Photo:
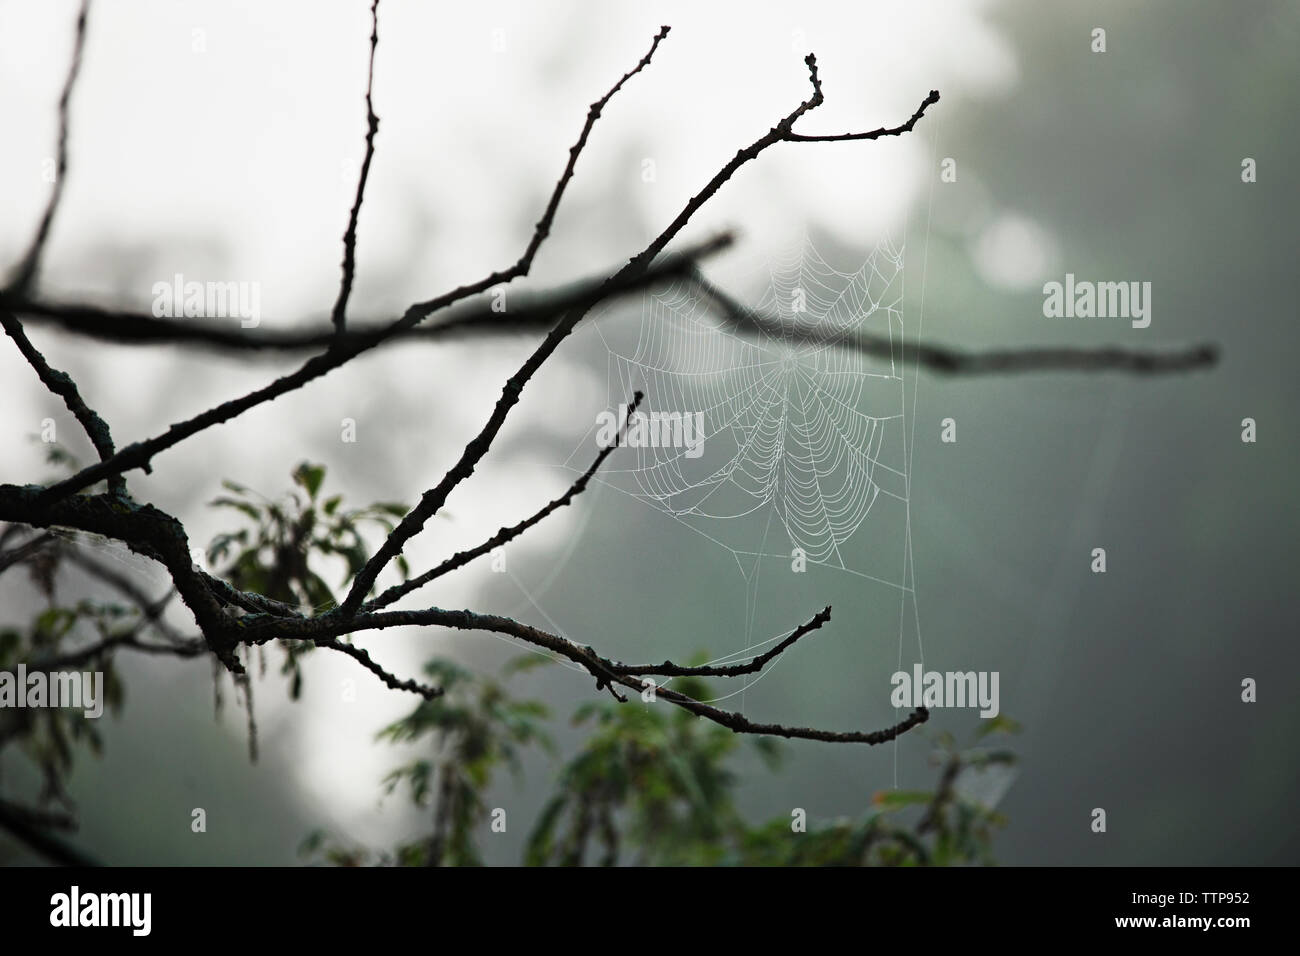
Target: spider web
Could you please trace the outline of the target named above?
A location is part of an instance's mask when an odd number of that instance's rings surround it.
[[[618,409],[637,388],[646,393],[641,412],[696,417],[704,437],[697,448],[631,438],[606,467],[601,480],[731,551],[746,573],[746,557],[790,559],[797,547],[808,563],[835,568],[903,588],[901,583],[861,571],[863,547],[849,548],[851,538],[882,509],[897,512],[908,503],[901,359],[903,324],[903,246],[887,238],[879,243],[855,272],[837,270],[806,238],[768,264],[760,279],[765,289],[753,304],[763,315],[781,320],[783,333],[740,332],[719,319],[717,311],[690,282],[679,282],[647,298],[635,333],[622,339],[601,332],[606,349],[609,408]],[[849,339],[859,332],[887,338],[893,346],[888,361],[824,341]],[[585,440],[565,465],[580,469],[591,445]],[[819,342],[810,344],[799,332],[817,329]],[[777,552],[782,529],[790,546]]]

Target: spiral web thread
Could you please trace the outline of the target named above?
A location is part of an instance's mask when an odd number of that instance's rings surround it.
[[[609,408],[618,408],[637,388],[646,391],[643,411],[702,416],[704,440],[698,448],[654,446],[652,437],[633,440],[608,463],[601,481],[684,524],[734,554],[744,574],[748,558],[790,557],[792,548],[801,548],[808,562],[854,573],[854,558],[845,546],[885,497],[906,505],[907,472],[903,446],[902,333],[903,247],[886,238],[854,273],[836,270],[806,239],[797,247],[768,265],[765,291],[753,305],[764,315],[779,319],[786,331],[778,336],[756,331],[740,332],[726,324],[699,291],[684,281],[646,299],[635,340],[620,345],[607,336]],[[868,357],[846,346],[802,340],[797,330],[814,328],[839,341],[863,332],[887,338],[895,346],[890,360]],[[566,464],[577,468],[591,447],[588,437]],[[780,546],[773,529],[783,528],[791,546],[783,551],[767,550]],[[904,585],[863,574],[902,589]]]

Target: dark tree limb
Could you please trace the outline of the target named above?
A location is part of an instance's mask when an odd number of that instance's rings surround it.
[[[664,258],[644,274],[612,287],[606,286],[608,272],[555,289],[515,295],[507,312],[494,312],[488,302],[451,307],[440,320],[394,331],[391,324],[355,325],[341,333],[325,327],[273,328],[264,324],[252,330],[199,319],[160,318],[147,313],[105,308],[87,303],[56,303],[12,297],[0,292],[0,310],[5,308],[34,322],[73,334],[115,344],[146,345],[172,344],[208,348],[240,354],[297,352],[331,348],[363,352],[373,347],[412,341],[437,343],[455,339],[548,331],[563,314],[582,305],[637,293],[671,280],[688,278],[697,262],[730,247],[734,236],[726,232]]]
[[[140,639],[138,627],[125,633],[104,638],[91,645],[54,656],[30,660],[26,664],[52,670],[75,669],[89,661],[100,659],[105,655],[120,649],[132,650],[148,654],[186,658],[197,657],[208,653],[207,643],[200,636],[162,644],[147,642]]]
[[[70,100],[80,69],[84,49],[90,0],[83,0],[76,23],[73,53],[66,80],[58,104],[59,128],[57,151],[56,177],[51,194],[30,246],[9,284],[9,290],[21,295],[35,282],[41,259],[54,217],[61,202],[67,166]]]
[[[936,374],[951,375],[1001,374],[1042,371],[1122,371],[1137,374],[1153,374],[1188,371],[1215,365],[1220,354],[1217,346],[1207,343],[1183,350],[1158,352],[1115,347],[1097,348],[1057,347],[1009,349],[969,352],[930,343],[915,343],[910,346],[881,336],[840,330],[823,330],[816,327],[797,327],[752,309],[717,287],[697,270],[691,281],[734,329],[747,334],[761,334],[778,340],[793,341],[808,345],[837,347],[888,360],[913,364]]]
[[[819,629],[831,619],[831,609],[829,605],[810,620],[797,628],[786,638],[764,653],[743,664],[685,666],[666,661],[657,665],[632,665],[613,662],[611,669],[615,673],[640,677],[655,676],[677,677],[682,676],[715,677],[730,677],[756,673],[805,635]]]
[[[364,158],[360,169],[355,200],[350,213],[349,222],[343,238],[344,251],[340,289],[332,313],[332,321],[336,331],[342,333],[345,329],[347,303],[351,293],[355,271],[355,251],[358,220],[374,152],[374,140],[378,130],[378,118],[374,111],[372,95],[375,57],[378,40],[377,25],[377,13],[379,0],[373,0],[371,8],[372,29],[370,44],[368,76],[365,96],[367,111],[367,127]]]
[[[20,321],[11,312],[0,310],[0,324],[50,392],[63,399],[65,405],[85,430],[102,462],[114,457],[115,450],[109,427],[99,415],[84,402],[73,379],[66,373],[52,368],[27,337]],[[121,495],[126,493],[125,481],[120,474],[106,474],[110,493]]]
[[[829,135],[808,135],[790,132],[783,138],[790,142],[838,142],[872,140],[892,136],[897,136],[910,132],[929,107],[939,101],[940,96],[938,90],[932,90],[907,122],[894,127],[882,127],[872,131]]]
[[[443,695],[444,689],[422,684],[412,679],[401,680],[375,663],[366,650],[333,638],[327,638],[316,641],[317,645],[343,653],[357,660],[361,665],[374,674],[388,687],[395,690],[415,693],[427,700],[433,700]]]
[[[133,550],[164,565],[179,594],[192,613],[210,647],[228,668],[237,673],[243,669],[233,654],[234,642],[228,636],[234,621],[226,610],[229,606],[208,583],[209,577],[193,565],[186,530],[177,519],[149,504],[140,504],[112,495],[79,495],[46,505],[41,502],[41,486],[18,486],[0,484],[0,520],[18,522],[37,528],[68,528],[100,535],[121,541]]]
[[[464,610],[432,609],[362,613],[351,616],[332,613],[315,618],[292,621],[247,617],[240,620],[240,643],[258,644],[277,639],[296,639],[320,643],[349,633],[400,626],[438,626],[464,630],[481,630],[511,636],[564,657],[582,666],[595,678],[598,690],[607,688],[620,700],[626,699],[613,689],[616,684],[640,693],[652,686],[640,676],[618,672],[619,665],[586,647],[561,636],[503,616]],[[776,736],[825,742],[879,744],[893,739],[928,719],[928,710],[920,707],[900,723],[878,731],[829,731],[812,728],[753,722],[741,714],[718,708],[668,688],[654,687],[655,696],[739,733]],[[812,621],[783,642],[776,654],[790,646],[797,637],[813,629]]]

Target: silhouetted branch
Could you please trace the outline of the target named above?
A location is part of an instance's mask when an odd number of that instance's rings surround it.
[[[440,320],[394,331],[391,324],[354,325],[340,333],[329,328],[268,328],[265,322],[253,329],[201,319],[160,318],[149,314],[78,303],[54,303],[16,298],[0,292],[0,309],[7,308],[29,320],[67,332],[115,344],[199,346],[239,353],[260,352],[278,353],[331,348],[352,349],[358,354],[372,347],[411,341],[438,343],[455,339],[516,334],[549,330],[563,313],[575,308],[647,290],[663,282],[688,277],[696,263],[730,247],[734,236],[725,233],[666,257],[645,273],[613,286],[607,286],[607,273],[551,290],[516,294],[505,312],[493,311],[490,301],[451,307]]]
[[[109,427],[99,415],[84,402],[73,379],[66,373],[52,368],[27,337],[20,321],[11,312],[0,310],[0,325],[13,340],[24,357],[50,392],[60,397],[87,434],[102,462],[114,457],[115,450]],[[121,474],[105,474],[111,493],[125,495],[125,483]]]
[[[357,225],[374,151],[374,141],[378,128],[378,118],[373,109],[372,95],[375,55],[378,41],[377,26],[377,13],[379,0],[373,0],[371,9],[372,29],[370,45],[368,77],[365,97],[367,110],[367,132],[365,138],[365,152],[359,175],[355,200],[350,213],[349,222],[343,238],[344,252],[341,283],[338,296],[332,311],[332,321],[337,332],[344,332],[346,307],[351,293],[355,270],[355,252]]]
[[[560,655],[582,666],[596,679],[598,689],[608,688],[620,698],[612,688],[616,684],[640,693],[651,686],[638,676],[618,672],[618,665],[591,649],[561,636],[503,616],[463,610],[430,608],[421,610],[362,613],[349,616],[336,610],[315,618],[294,621],[241,619],[242,642],[250,645],[285,638],[319,642],[350,633],[400,626],[438,626],[464,630],[480,630],[512,636]],[[740,714],[709,705],[669,688],[655,687],[655,696],[739,733],[777,736],[828,742],[877,744],[889,741],[928,719],[928,710],[920,707],[902,722],[879,731],[828,731],[811,728],[757,723]],[[784,643],[786,648],[794,641],[788,638]]]
[[[940,96],[938,90],[932,90],[907,122],[895,127],[883,127],[867,132],[835,134],[831,135],[808,135],[790,132],[783,138],[790,142],[838,142],[868,140],[873,140],[889,136],[897,136],[910,132],[929,107],[939,101]],[[810,67],[814,66],[810,61]]]
[[[318,646],[325,647],[345,654],[353,658],[377,676],[391,689],[415,693],[430,701],[443,695],[444,689],[424,685],[412,679],[402,680],[396,677],[376,663],[365,650],[337,639],[327,638],[316,642]]]
[[[35,658],[27,661],[29,666],[37,666],[49,670],[76,669],[88,661],[95,660],[112,651],[126,649],[152,654],[189,658],[207,654],[209,649],[202,637],[184,639],[177,643],[158,644],[142,641],[139,636],[139,627],[125,633],[107,637],[85,647],[48,657]]]
[[[71,97],[79,72],[85,43],[87,20],[90,0],[83,0],[76,23],[73,52],[68,74],[58,104],[59,130],[55,179],[50,197],[30,246],[9,284],[9,289],[21,295],[34,283],[54,216],[61,202],[67,165],[67,149],[69,126],[69,109]]]
[[[631,665],[614,662],[611,668],[615,673],[640,676],[664,676],[733,677],[758,672],[769,662],[774,659],[805,635],[820,628],[831,619],[831,607],[827,606],[810,620],[797,628],[786,638],[764,653],[743,664],[685,666],[666,661],[657,665]]]
[[[670,27],[665,25],[660,28],[647,52],[635,66],[628,71],[600,98],[590,105],[584,125],[577,140],[569,151],[569,159],[552,193],[542,217],[536,225],[533,236],[524,254],[514,268],[521,274],[527,274],[537,250],[548,235],[564,192],[575,171],[577,160],[586,144],[591,131],[604,108],[629,80],[649,65],[659,45],[670,31]]]
[[[732,327],[743,333],[765,335],[780,341],[793,341],[808,345],[838,347],[887,360],[915,364],[936,374],[969,375],[1045,371],[1124,371],[1139,374],[1182,372],[1215,365],[1220,353],[1214,344],[1202,344],[1185,350],[1160,352],[1107,347],[1101,348],[1052,347],[1011,349],[970,352],[927,343],[906,343],[879,336],[840,329],[825,330],[815,327],[795,326],[751,309],[709,281],[697,270],[691,279]]]

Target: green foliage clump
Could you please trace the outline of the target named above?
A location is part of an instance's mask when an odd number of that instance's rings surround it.
[[[559,769],[553,790],[525,842],[524,865],[776,866],[933,865],[993,864],[992,839],[1006,819],[962,786],[969,777],[1015,764],[1013,752],[978,745],[959,749],[945,732],[935,736],[938,785],[927,791],[881,791],[859,818],[797,827],[786,817],[751,825],[735,805],[739,778],[732,765],[743,740],[750,740],[769,771],[778,769],[782,749],[772,737],[747,738],[676,707],[637,702],[588,701],[577,708],[571,723],[592,729],[577,753]],[[448,687],[447,699],[424,703],[380,735],[394,743],[431,739],[438,755],[406,764],[387,777],[388,792],[404,781],[417,805],[433,808],[434,832],[388,853],[343,846],[318,830],[302,845],[303,856],[338,865],[476,865],[482,862],[477,843],[488,834],[485,788],[492,784],[494,768],[503,763],[518,771],[519,748],[536,743],[555,751],[540,723],[547,713],[538,701],[513,701],[498,681],[477,677],[444,662],[432,662],[425,671]],[[689,677],[675,681],[676,691],[707,700],[707,683]],[[984,725],[978,737],[1018,731],[1014,722],[1001,717]]]

